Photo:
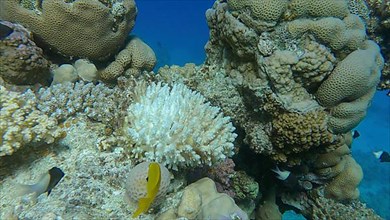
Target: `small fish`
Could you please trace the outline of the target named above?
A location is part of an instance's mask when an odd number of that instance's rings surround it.
[[[355,139],[359,137],[360,135],[360,134],[357,130],[353,130],[352,132],[352,136],[354,140]]]
[[[64,175],[63,171],[59,168],[55,167],[52,167],[48,172],[43,174],[37,183],[32,185],[18,184],[17,194],[20,196],[22,195],[29,194],[35,192],[35,196],[37,197],[43,193],[47,192],[48,197],[50,194],[52,189],[57,185]]]
[[[270,169],[277,174],[277,178],[282,181],[283,185],[291,189],[295,189],[300,190],[301,188],[297,176],[290,172],[291,171],[280,170],[278,166],[276,166],[276,169]]]
[[[381,161],[379,162],[390,162],[390,154],[388,152],[384,151],[376,151],[378,152],[373,152],[374,156],[378,159]]]
[[[0,40],[2,40],[6,38],[8,36],[13,32],[13,29],[8,26],[4,24],[0,23]]]
[[[144,198],[140,198],[138,202],[138,206],[137,210],[133,213],[132,218],[134,218],[138,217],[141,213],[145,213],[150,207],[154,200],[157,194],[160,187],[161,179],[161,173],[160,166],[157,162],[153,162],[149,164],[149,166],[147,180],[147,187],[146,185],[147,190],[147,194]]]

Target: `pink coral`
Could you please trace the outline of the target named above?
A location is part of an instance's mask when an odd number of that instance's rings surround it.
[[[235,195],[234,191],[232,191],[232,183],[231,178],[235,172],[234,170],[235,164],[232,159],[229,158],[224,161],[217,164],[209,169],[207,176],[212,179],[213,179],[216,184],[217,190],[219,192],[225,193],[232,197],[236,196]]]

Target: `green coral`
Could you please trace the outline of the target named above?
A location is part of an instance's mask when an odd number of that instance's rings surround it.
[[[232,180],[233,190],[235,193],[235,198],[239,200],[255,200],[259,192],[259,185],[253,178],[249,176],[243,171],[237,171],[234,176],[233,174]]]

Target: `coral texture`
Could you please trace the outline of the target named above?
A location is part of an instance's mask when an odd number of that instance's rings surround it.
[[[81,81],[80,82],[72,83],[68,82],[66,83],[53,85],[47,88],[42,88],[36,93],[29,92],[26,94],[30,100],[36,100],[37,106],[38,109],[51,117],[60,121],[64,121],[71,116],[78,114],[84,114],[91,119],[111,125],[112,127],[116,127],[115,125],[118,121],[117,119],[122,118],[125,111],[123,106],[127,104],[130,100],[127,100],[123,97],[127,96],[129,91],[125,91],[121,90],[117,87],[111,89],[103,84],[85,83]]]
[[[37,9],[31,10],[25,8],[16,0],[5,0],[0,2],[0,18],[4,20],[20,23],[27,27],[38,37],[43,41],[46,46],[68,57],[77,57],[88,58],[94,60],[104,60],[115,54],[122,46],[135,23],[135,19],[137,12],[134,0],[116,1],[110,8],[97,0],[60,1],[54,0],[43,0]]]
[[[284,11],[287,7],[287,0],[229,0],[227,1],[230,11],[236,11],[239,13],[247,12],[245,11],[249,9],[249,14],[253,17],[260,20],[271,21],[278,21],[280,17]]]
[[[179,207],[180,213],[181,215],[177,217],[192,218],[195,212],[195,219],[236,219],[236,218],[244,220],[248,219],[247,214],[240,209],[235,203],[234,200],[227,195],[222,193],[217,193],[216,187],[214,183],[211,179],[207,178],[203,178],[185,188]],[[197,199],[201,204],[197,206],[191,206]]]
[[[111,63],[103,70],[99,74],[103,80],[116,80],[120,76],[126,73],[126,75],[133,76],[138,74],[142,71],[152,71],[156,63],[156,57],[154,51],[145,43],[139,38],[135,36],[131,36],[129,41],[125,48],[118,53],[115,60]]]
[[[174,169],[181,167],[194,167],[202,165],[211,165],[219,161],[222,161],[233,154],[234,145],[232,143],[237,135],[233,132],[235,129],[230,121],[230,117],[224,117],[219,108],[211,106],[201,94],[192,91],[182,84],[174,84],[171,89],[168,85],[162,86],[160,82],[157,84],[153,83],[146,88],[140,86],[134,102],[128,107],[128,115],[126,118],[125,132],[134,144],[131,150],[134,157],[142,160],[155,161]]]
[[[366,41],[363,49],[357,50],[351,53],[336,66],[329,78],[324,81],[319,88],[316,95],[320,104],[327,107],[332,107],[344,101],[352,101],[357,99],[368,93],[370,90],[378,84],[380,76],[380,72],[383,67],[383,60],[378,45],[371,41]]]
[[[37,46],[32,39],[32,36],[30,32],[22,26],[18,24],[14,24],[6,21],[0,21],[0,25],[13,29],[12,31],[7,37],[0,39],[0,75],[6,82],[19,85],[30,85],[38,82],[43,83],[50,77],[49,67],[50,63],[43,55],[42,49]]]
[[[11,155],[20,148],[27,146],[29,144],[34,144],[45,143],[50,144],[62,137],[64,137],[64,133],[60,128],[55,118],[49,116],[36,108],[36,104],[33,100],[29,100],[25,95],[20,93],[7,91],[3,86],[0,86],[0,156]]]
[[[280,157],[280,155],[287,155],[283,158],[288,158],[287,154],[298,154],[309,150],[315,148],[332,144],[335,140],[335,136],[327,131],[326,114],[322,111],[315,111],[304,114],[306,115],[295,113],[285,113],[274,119],[273,124],[273,128],[272,143],[277,147],[275,150],[275,156]]]
[[[341,173],[334,178],[325,188],[325,195],[327,198],[331,198],[338,201],[341,201],[357,199],[359,198],[359,190],[357,187],[362,179],[363,177],[363,173],[362,169],[358,163],[350,156],[346,156],[343,160],[345,160],[345,166]]]
[[[292,18],[308,16],[313,17],[335,17],[342,18],[348,15],[349,11],[348,8],[347,1],[341,0],[325,0],[321,1],[315,0],[292,0],[290,4],[289,3],[290,15],[288,15]]]
[[[362,21],[358,16],[354,15],[349,15],[342,20],[334,17],[330,17],[322,18],[318,20],[306,19],[300,19],[289,22],[288,28],[289,33],[296,37],[308,32],[312,33],[316,38],[325,43],[332,49],[336,51],[343,49],[347,49],[351,51],[357,49],[365,39],[366,36],[364,23]]]

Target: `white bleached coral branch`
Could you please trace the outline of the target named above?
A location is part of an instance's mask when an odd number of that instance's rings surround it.
[[[211,106],[202,95],[189,89],[184,84],[174,84],[171,88],[166,85],[157,84],[153,83],[144,90],[136,99],[137,101],[129,106],[126,121],[125,132],[130,138],[135,145],[132,150],[134,157],[149,161],[156,161],[174,169],[181,167],[193,167],[201,165],[211,165],[218,161],[222,161],[227,157],[232,155],[234,147],[233,142],[237,135],[233,132],[235,129],[230,121],[230,117],[224,117],[219,108]]]

